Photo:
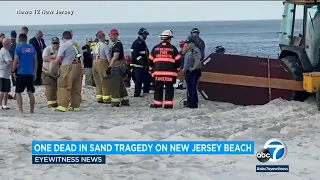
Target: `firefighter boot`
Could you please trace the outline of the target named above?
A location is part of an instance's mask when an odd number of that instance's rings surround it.
[[[162,81],[155,81],[154,97],[153,105],[152,103],[150,106],[150,108],[162,108],[163,104],[163,98],[164,82]]]
[[[167,109],[172,109],[173,107],[174,90],[173,82],[165,82],[165,97],[164,108]]]
[[[151,103],[150,108],[161,108],[163,107],[158,105],[152,104]]]

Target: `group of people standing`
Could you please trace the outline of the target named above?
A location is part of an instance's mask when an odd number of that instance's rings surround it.
[[[201,62],[204,58],[205,42],[199,37],[200,31],[196,28],[192,29],[191,34],[186,40],[180,42],[180,51],[170,43],[174,33],[170,30],[165,30],[160,36],[161,43],[155,46],[150,53],[146,42],[149,32],[145,27],[138,30],[138,37],[133,43],[131,47],[131,53],[129,71],[135,84],[134,97],[142,97],[142,93],[148,94],[150,90],[150,85],[154,85],[154,102],[149,106],[152,108],[164,107],[165,108],[173,108],[174,89],[173,85],[176,83],[178,72],[181,71],[185,74],[185,81],[180,81],[183,87],[187,86],[188,96],[187,101],[183,102],[185,106],[191,108],[197,108],[198,104],[197,87],[198,81],[201,75]],[[120,75],[112,80],[106,73],[111,62],[109,56],[113,52],[106,41],[105,34],[101,31],[96,32],[96,40],[92,42],[92,38],[87,38],[87,44],[82,47],[84,60],[85,76],[86,85],[91,85],[95,87],[97,102],[111,104],[111,106],[128,105],[127,94],[123,81],[128,71],[126,71],[125,62],[121,61],[121,66],[112,69],[111,71],[120,72]],[[112,34],[118,35],[118,31],[114,29],[109,31],[110,40],[114,43],[111,48],[118,49],[119,39],[112,39]],[[122,53],[120,55],[121,59],[124,59],[123,52],[123,47],[119,47]],[[120,82],[122,84],[118,90],[119,85],[113,86]],[[162,96],[165,89],[165,97]],[[115,95],[112,91],[119,93]]]
[[[23,113],[22,98],[21,94],[26,88],[28,93],[30,105],[30,112],[33,113],[34,109],[35,99],[33,93],[35,92],[34,83],[41,79],[41,73],[38,72],[38,65],[37,52],[33,45],[31,44],[32,40],[37,38],[35,37],[31,39],[29,45],[27,35],[29,31],[27,27],[23,27],[19,35],[18,39],[19,43],[16,43],[17,33],[14,31],[11,32],[11,39],[4,36],[4,34],[1,34],[0,43],[1,48],[0,61],[0,102],[3,109],[11,109],[7,105],[7,101],[10,96],[9,94],[11,87],[10,77],[11,75],[12,83],[16,86],[15,91],[15,95],[14,95],[17,100],[19,111]],[[42,40],[43,44],[45,42]]]
[[[131,49],[131,66],[135,81],[134,97],[140,97],[142,88],[144,93],[149,93],[149,85],[150,83],[149,72],[154,79],[154,102],[149,106],[152,108],[158,108],[162,107],[167,108],[173,108],[174,89],[174,85],[176,82],[179,70],[184,73],[187,86],[188,95],[187,99],[184,103],[185,107],[194,108],[198,108],[198,100],[197,87],[198,81],[201,75],[201,62],[204,58],[205,42],[199,37],[200,31],[196,28],[192,29],[191,34],[186,40],[180,42],[180,51],[170,43],[173,37],[173,32],[170,30],[166,30],[159,36],[161,41],[161,42],[152,49],[150,53],[145,42],[149,33],[146,28],[141,28],[138,32],[138,38],[133,43]],[[180,81],[183,87],[184,81]],[[165,94],[163,98],[163,92],[165,89]]]
[[[114,107],[125,106],[129,106],[128,94],[124,86],[123,81],[125,69],[124,54],[123,46],[120,40],[118,39],[119,33],[117,29],[111,29],[108,34],[110,39],[114,43],[110,48],[108,45],[108,41],[106,38],[106,34],[102,31],[98,31],[96,34],[96,39],[94,43],[91,38],[87,38],[87,44],[82,48],[72,39],[73,35],[72,31],[65,31],[63,34],[63,42],[61,45],[57,37],[52,38],[52,45],[46,48],[42,55],[44,60],[44,64],[43,68],[42,77],[46,90],[47,101],[49,107],[56,107],[56,110],[61,112],[72,111],[79,111],[81,102],[82,100],[81,95],[82,81],[84,73],[85,75],[85,82],[95,87],[96,99],[98,103],[103,103],[110,104]]]
[[[51,45],[47,46],[44,41],[42,32],[38,31],[35,37],[31,38],[29,44],[27,35],[29,31],[27,27],[23,27],[18,37],[18,44],[16,44],[16,33],[11,32],[11,39],[4,37],[1,33],[0,38],[1,51],[0,52],[0,87],[1,85],[0,101],[2,104],[2,109],[9,109],[7,106],[7,101],[11,87],[10,76],[16,88],[15,90],[19,111],[23,112],[21,92],[22,93],[26,88],[30,99],[30,113],[34,112],[35,99],[33,94],[35,91],[34,85],[45,85],[45,89],[48,106],[62,112],[80,110],[82,79],[85,74],[86,82],[95,87],[96,99],[98,103],[103,103],[110,104],[114,107],[125,106],[129,106],[128,94],[123,82],[127,72],[123,46],[118,37],[119,33],[117,29],[111,29],[108,33],[109,38],[112,42],[111,47],[104,31],[99,30],[96,34],[96,39],[87,38],[87,44],[81,48],[72,38],[74,33],[71,30],[63,32],[62,37],[63,44],[58,37],[51,38]],[[134,97],[141,97],[141,91],[149,94],[150,88],[150,82],[154,82],[154,100],[150,107],[155,108],[163,107],[166,108],[173,108],[174,86],[179,70],[185,74],[188,93],[188,99],[184,103],[186,107],[193,108],[198,108],[198,103],[196,86],[201,74],[201,62],[204,58],[204,43],[199,36],[200,31],[196,28],[192,30],[191,35],[184,41],[179,52],[176,47],[171,44],[173,33],[171,30],[166,30],[160,35],[161,43],[157,45],[149,52],[148,48],[145,42],[149,33],[146,28],[141,28],[138,32],[138,38],[133,43],[131,49],[131,59],[130,68],[133,74],[135,82],[135,86]],[[93,61],[87,62],[89,56]],[[165,97],[162,96],[165,87]]]

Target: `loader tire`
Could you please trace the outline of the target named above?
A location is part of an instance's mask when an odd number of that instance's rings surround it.
[[[294,56],[286,56],[281,59],[286,65],[290,70],[292,74],[294,80],[299,81],[303,81],[303,69],[299,62],[299,61],[298,57]],[[293,91],[291,100],[299,101],[303,101],[307,99],[312,94],[302,91]]]

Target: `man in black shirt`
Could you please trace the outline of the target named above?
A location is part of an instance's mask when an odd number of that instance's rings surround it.
[[[110,79],[109,78],[110,88],[110,93],[112,98],[111,101],[111,106],[115,107],[119,107],[120,105],[125,106],[129,106],[129,102],[128,95],[127,91],[124,85],[124,78],[126,74],[126,66],[124,56],[124,52],[123,45],[119,39],[118,40],[119,33],[117,29],[112,29],[109,31],[109,35],[110,39],[113,43],[108,60],[109,60],[110,64],[106,72]]]
[[[133,75],[135,79],[135,86],[134,97],[140,97],[142,85],[143,83],[143,93],[149,93],[150,88],[149,69],[148,62],[149,58],[149,51],[147,46],[145,42],[149,33],[146,28],[141,28],[138,32],[138,37],[133,43],[131,47],[131,61],[130,65],[133,69]]]
[[[83,52],[83,61],[84,67],[85,73],[84,71],[85,79],[85,86],[94,86],[93,74],[92,70],[93,58],[91,51],[91,47],[90,46],[93,41],[92,42],[92,38],[87,38],[86,41],[86,46],[85,44],[82,48]]]

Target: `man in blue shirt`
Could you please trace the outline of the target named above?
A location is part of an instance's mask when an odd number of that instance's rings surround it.
[[[30,113],[34,113],[34,108],[35,100],[34,95],[35,89],[33,84],[34,80],[35,77],[36,79],[37,65],[37,54],[35,49],[32,45],[28,44],[27,43],[27,35],[25,34],[20,34],[19,37],[19,41],[20,45],[16,48],[14,59],[12,72],[14,75],[16,79],[16,89],[15,89],[18,106],[20,112],[23,113],[22,100],[21,92],[22,93],[26,88],[29,97],[30,107]]]

